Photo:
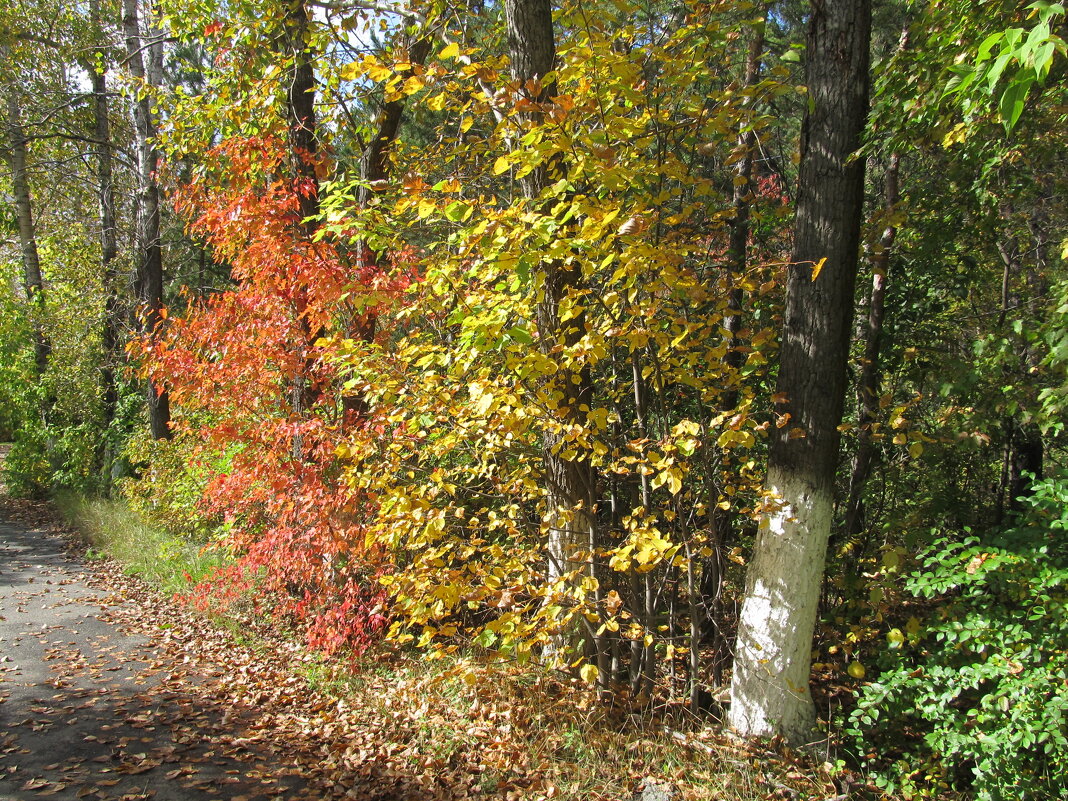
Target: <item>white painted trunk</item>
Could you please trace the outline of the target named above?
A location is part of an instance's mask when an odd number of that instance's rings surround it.
[[[731,690],[730,725],[744,735],[765,736],[781,734],[794,744],[807,742],[815,725],[815,711],[809,690],[812,642],[833,508],[831,488],[815,489],[804,475],[773,467],[769,471],[766,488],[780,501],[762,522],[752,561],[748,569],[745,599],[740,617]]]

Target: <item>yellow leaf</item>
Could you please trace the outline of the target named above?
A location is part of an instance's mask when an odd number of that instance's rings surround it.
[[[824,265],[827,260],[827,257],[822,257],[819,261],[815,263],[812,269],[811,279],[812,283],[816,281]]]
[[[366,65],[366,73],[373,81],[380,82],[386,80],[393,74],[391,69],[381,64],[374,63]]]
[[[909,446],[908,451],[909,455],[913,458],[919,457],[923,452],[924,448],[922,442],[914,442]]]
[[[509,170],[511,165],[508,156],[500,156],[495,160],[493,167],[494,175],[500,175]]]
[[[863,665],[857,661],[852,661],[847,668],[847,673],[852,677],[856,679],[863,679],[866,674],[866,671]]]
[[[438,58],[443,60],[457,57],[460,51],[458,45],[455,43],[451,43],[438,53]]]
[[[579,672],[582,679],[589,684],[595,684],[599,675],[599,671],[596,665],[587,663],[580,668]]]

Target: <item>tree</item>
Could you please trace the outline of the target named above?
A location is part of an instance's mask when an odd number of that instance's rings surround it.
[[[143,330],[151,335],[156,335],[164,319],[162,314],[164,285],[162,249],[160,238],[160,192],[157,176],[159,157],[156,143],[157,127],[152,105],[151,89],[160,84],[162,64],[162,45],[158,31],[144,35],[138,0],[123,0],[123,25],[127,54],[127,64],[135,83],[133,110],[137,160],[136,251],[136,284],[138,298],[142,305]],[[150,428],[153,438],[166,439],[170,437],[170,405],[168,392],[164,386],[157,386],[150,381],[146,388]]]
[[[564,431],[571,425],[583,427],[593,399],[589,371],[564,366],[548,380],[545,391],[555,415],[542,434],[544,451],[545,509],[543,519],[548,532],[548,579],[551,583],[582,569],[583,561],[592,565],[597,543],[595,514],[596,476],[587,455],[568,455]],[[546,106],[556,93],[556,82],[550,79],[556,56],[552,14],[550,0],[507,0],[505,8],[512,75],[520,97],[526,101],[525,121],[533,128],[543,122]],[[566,320],[561,314],[561,302],[579,290],[582,274],[580,260],[546,256],[542,260],[543,281],[538,293],[536,314],[540,350],[551,358],[562,348],[572,348],[585,332],[585,314],[580,311]],[[551,185],[564,177],[562,159],[556,154],[535,167],[519,180],[525,197],[547,214],[549,199],[542,196]]]
[[[772,437],[765,489],[767,506],[748,571],[737,640],[730,715],[731,725],[746,735],[782,735],[794,742],[803,742],[815,723],[815,710],[809,691],[810,654],[832,515],[839,440],[838,426],[842,418],[864,190],[864,161],[856,157],[868,110],[871,10],[868,0],[828,0],[813,3],[808,33],[806,75],[810,106],[803,126],[794,237],[776,392],[780,411],[779,424]]]
[[[107,49],[103,45],[105,34],[102,24],[99,0],[90,2],[90,33],[100,45],[93,54],[93,58],[84,60],[82,64],[90,76],[93,102],[93,148],[96,161],[96,173],[100,228],[99,236],[102,279],[106,299],[102,335],[101,395],[104,433],[100,440],[97,456],[105,489],[109,488],[111,466],[114,456],[114,443],[108,432],[116,419],[120,393],[118,373],[122,342],[122,307],[116,262],[118,255],[118,227],[114,184],[113,151],[110,116],[111,102],[108,91],[107,73],[109,65]]]
[[[9,84],[5,88],[7,112],[7,152],[15,201],[18,233],[22,257],[24,287],[33,323],[33,335],[35,362],[38,379],[43,377],[48,367],[51,348],[44,326],[45,291],[41,268],[33,206],[27,172],[28,167],[27,140],[23,122],[19,88]],[[6,63],[10,63],[6,46],[0,50]]]

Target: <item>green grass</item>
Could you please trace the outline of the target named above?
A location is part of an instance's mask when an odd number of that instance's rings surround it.
[[[121,500],[88,498],[66,492],[56,497],[56,504],[66,520],[83,535],[90,547],[88,555],[91,559],[105,554],[120,563],[128,573],[137,575],[165,592],[174,593],[184,590],[214,570],[222,561],[218,553],[204,550],[201,544],[156,529],[148,525]]]

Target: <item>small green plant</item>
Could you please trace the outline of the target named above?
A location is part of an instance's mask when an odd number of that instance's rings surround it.
[[[852,736],[873,761],[893,760],[878,776],[884,789],[911,797],[934,795],[945,789],[964,791],[981,800],[1062,798],[1068,767],[1068,476],[1035,482],[1027,511],[1013,527],[982,540],[974,536],[939,539],[920,559],[922,567],[908,578],[907,589],[920,599],[939,599],[923,629],[888,632],[887,666],[878,679],[864,689],[849,722]],[[901,739],[901,731],[915,735]]]
[[[201,510],[200,501],[212,474],[226,471],[227,454],[209,461],[196,453],[194,440],[180,434],[171,440],[154,440],[143,434],[129,439],[123,452],[123,459],[133,468],[143,466],[137,477],[126,477],[120,483],[120,487],[130,506],[141,518],[153,526],[186,540],[207,541],[223,522],[219,519],[206,514]]]

